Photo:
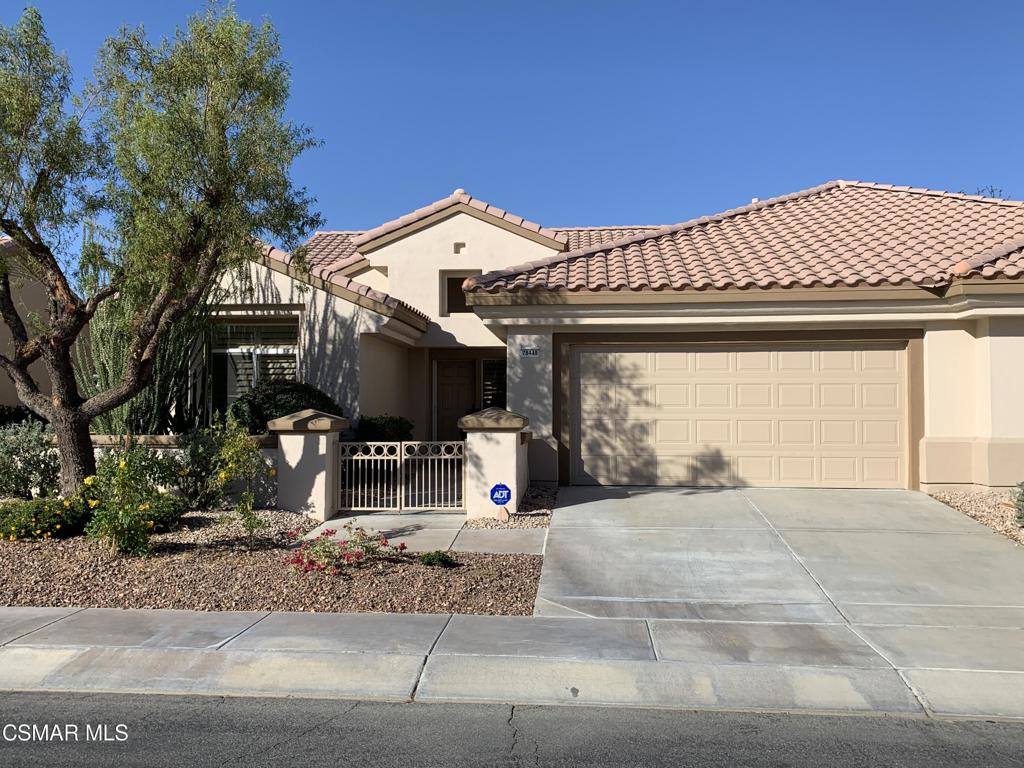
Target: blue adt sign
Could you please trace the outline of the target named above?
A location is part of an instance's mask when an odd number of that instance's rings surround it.
[[[500,506],[508,504],[511,499],[511,490],[507,485],[499,483],[493,486],[490,490],[490,498],[493,503]]]

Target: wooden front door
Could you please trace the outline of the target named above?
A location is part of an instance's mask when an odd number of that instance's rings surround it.
[[[436,440],[460,440],[464,437],[457,425],[459,418],[475,411],[477,407],[476,366],[475,361],[436,361]]]

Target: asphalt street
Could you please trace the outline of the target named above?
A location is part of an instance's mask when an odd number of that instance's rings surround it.
[[[0,696],[0,765],[10,768],[25,766],[226,766],[642,766],[794,766],[819,768],[823,766],[984,766],[992,768],[1024,765],[1024,724],[974,720],[931,720],[920,717],[821,716],[719,712],[689,712],[612,708],[370,703],[298,699],[143,696],[101,694],[5,693]]]

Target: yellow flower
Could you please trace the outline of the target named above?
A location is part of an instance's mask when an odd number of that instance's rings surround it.
[[[70,506],[70,500],[66,499],[63,502],[63,504],[65,508],[69,508]]]
[[[59,530],[61,526],[60,524],[56,524],[55,527],[56,530]]]
[[[152,528],[154,525],[153,521],[147,521],[146,525],[148,526],[146,527]]]
[[[275,477],[277,473],[275,468],[271,467],[268,471],[268,475],[271,477]]]
[[[99,501],[95,499],[91,499],[88,501],[88,505],[90,509],[93,509],[97,507],[99,503]]]
[[[95,476],[88,476],[83,481],[86,486],[92,486],[96,480]]]
[[[9,538],[10,541],[14,541],[16,540],[16,536],[12,535]]]
[[[228,478],[228,474],[227,472],[222,470],[218,474],[218,479],[222,482],[226,481]]]
[[[122,459],[119,463],[119,469],[124,469],[126,466],[126,460]]]
[[[141,505],[140,504],[139,510],[141,511],[145,511],[149,510],[151,505],[149,503],[145,503]]]

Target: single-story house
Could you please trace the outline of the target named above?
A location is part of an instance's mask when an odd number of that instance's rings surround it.
[[[671,226],[545,227],[458,191],[448,197],[368,231],[318,231],[305,247],[308,270],[297,270],[290,254],[270,247],[245,275],[225,278],[226,299],[205,353],[209,407],[221,410],[262,376],[295,376],[330,393],[351,420],[388,413],[410,419],[416,440],[459,440],[458,418],[488,406],[504,407],[529,418],[531,480],[549,483],[921,488],[952,484],[1006,487],[1024,479],[1024,202],[862,182],[838,181]]]

